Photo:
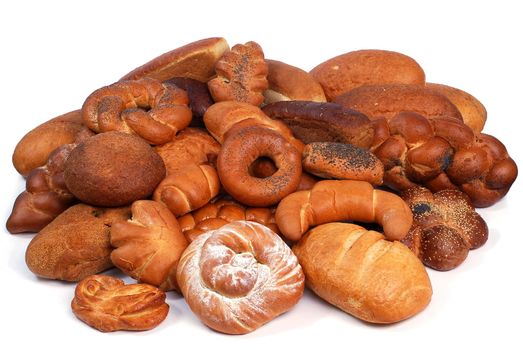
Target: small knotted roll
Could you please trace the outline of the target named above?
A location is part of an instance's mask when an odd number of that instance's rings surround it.
[[[177,278],[180,289],[192,311],[210,328],[228,334],[244,334],[253,331],[294,306],[302,296],[304,288],[304,275],[296,257],[280,237],[263,225],[247,221],[236,221],[217,230],[206,233],[197,237],[184,252],[179,262],[177,273]]]

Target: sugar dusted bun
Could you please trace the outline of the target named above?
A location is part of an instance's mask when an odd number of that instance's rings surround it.
[[[302,296],[304,285],[304,276],[296,258],[288,246],[274,232],[262,225],[246,221],[236,221],[217,230],[198,236],[183,253],[178,266],[177,275],[178,284],[191,310],[210,328],[228,334],[244,334],[253,331],[294,306]]]

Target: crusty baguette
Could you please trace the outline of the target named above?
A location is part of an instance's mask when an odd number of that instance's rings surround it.
[[[325,180],[317,182],[311,190],[295,192],[284,198],[279,204],[276,211],[276,222],[282,234],[291,241],[299,240],[310,227],[330,222],[351,220],[363,222],[376,222],[382,226],[386,237],[392,240],[400,240],[407,234],[412,224],[412,214],[409,208],[401,198],[392,193],[374,189],[371,184],[362,181],[344,180]]]
[[[422,264],[408,248],[399,242],[392,242],[385,240],[383,235],[373,231],[368,231],[357,225],[341,223],[329,223],[310,230],[293,248],[305,273],[307,286],[323,299],[350,314],[365,321],[375,323],[394,323],[413,316],[425,308],[430,301],[432,293],[431,283]]]

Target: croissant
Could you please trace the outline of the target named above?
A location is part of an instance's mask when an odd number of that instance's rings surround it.
[[[159,184],[153,195],[153,199],[166,205],[175,216],[180,216],[199,208],[206,204],[219,193],[220,187],[220,182],[215,168],[206,164],[198,165],[194,164],[190,164],[184,169],[170,174]]]
[[[111,260],[114,265],[139,282],[154,285],[165,291],[177,289],[176,280],[176,269],[180,256],[188,244],[175,217],[163,204],[147,200],[140,200],[133,203],[131,208],[132,216],[131,220],[118,222],[113,225],[111,231],[111,245],[116,248],[111,254]]]
[[[177,279],[182,293],[192,311],[210,328],[228,334],[243,334],[253,331],[294,306],[302,296],[304,288],[304,275],[296,258],[288,246],[274,232],[262,225],[246,221],[236,221],[213,231],[198,236],[183,253],[178,266]]]
[[[348,180],[326,180],[317,182],[311,190],[292,193],[283,199],[279,204],[276,211],[276,221],[281,232],[286,238],[292,241],[297,241],[312,226],[330,222],[350,220],[365,222],[376,222],[382,226],[386,237],[392,240],[400,240],[408,233],[413,221],[412,214],[409,208],[401,198],[394,194],[380,190],[376,190],[367,182]]]

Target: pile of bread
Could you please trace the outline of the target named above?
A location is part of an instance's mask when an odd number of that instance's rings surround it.
[[[412,58],[396,52],[372,50],[350,52],[325,61],[308,73],[285,63],[265,58],[261,47],[254,41],[229,47],[222,37],[197,41],[161,55],[124,76],[120,81],[92,92],[81,109],[59,116],[35,128],[22,138],[12,155],[15,168],[26,178],[26,190],[17,197],[6,226],[10,233],[38,232],[26,250],[27,267],[39,277],[78,282],[72,304],[74,315],[100,331],[152,329],[166,318],[169,308],[165,301],[165,291],[181,292],[192,311],[210,328],[227,334],[244,334],[254,330],[292,308],[302,297],[305,285],[323,299],[355,317],[371,323],[395,323],[417,314],[429,304],[433,290],[424,266],[447,271],[462,263],[470,250],[482,246],[488,238],[488,227],[474,208],[493,205],[506,194],[517,176],[517,168],[501,141],[481,132],[487,116],[482,104],[470,94],[448,86],[426,83],[424,71]],[[100,273],[114,266],[138,281],[126,286],[122,280]]]

